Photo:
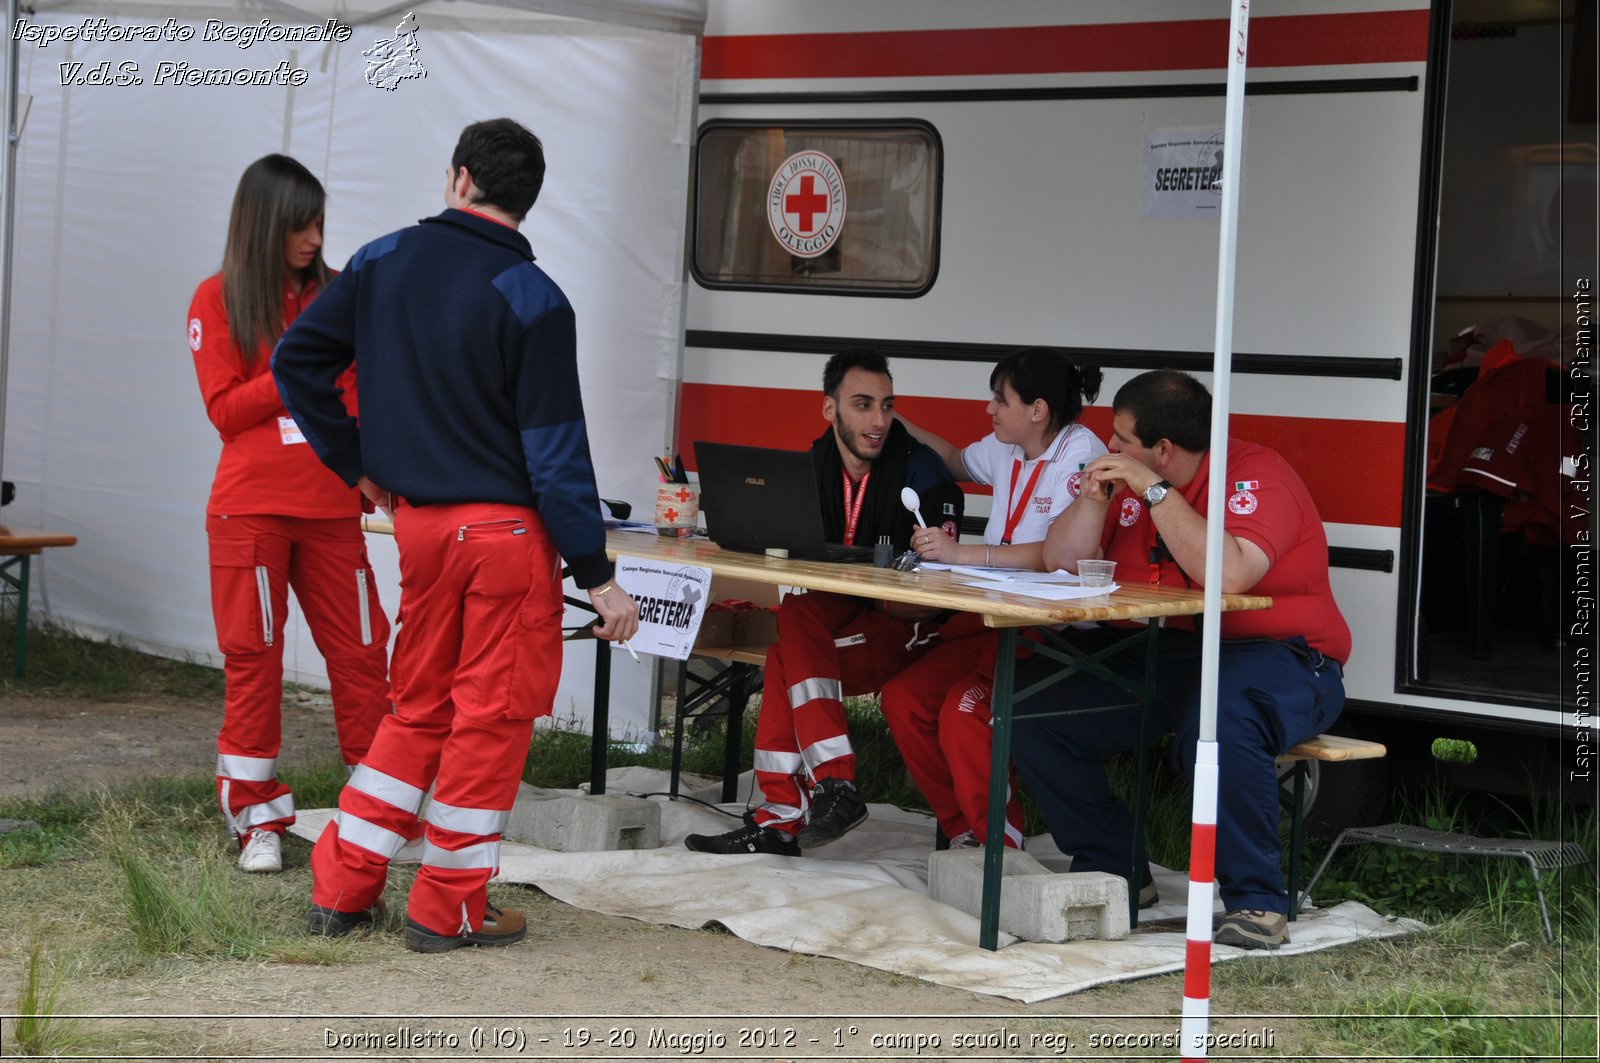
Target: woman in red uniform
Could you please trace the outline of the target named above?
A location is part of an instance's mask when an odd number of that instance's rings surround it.
[[[294,820],[293,796],[277,776],[282,690],[282,635],[289,586],[293,587],[318,649],[326,660],[340,747],[347,767],[363,758],[381,718],[392,710],[387,679],[388,623],[380,606],[359,523],[362,498],[319,461],[283,407],[269,369],[270,351],[284,330],[329,280],[321,252],[325,190],[309,170],[287,156],[273,154],[257,160],[244,171],[233,202],[221,272],[200,283],[189,310],[188,335],[202,398],[224,444],[207,508],[213,614],[226,677],[225,715],[218,741],[217,781],[222,814],[241,845],[240,868],[250,872],[281,871],[281,834]],[[352,414],[355,408],[354,377],[340,380]]]

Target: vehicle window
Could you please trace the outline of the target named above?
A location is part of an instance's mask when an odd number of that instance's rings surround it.
[[[937,132],[923,122],[803,124],[712,122],[702,127],[697,151],[693,267],[696,279],[706,287],[751,288],[858,295],[917,296],[929,289],[937,272],[942,157]]]

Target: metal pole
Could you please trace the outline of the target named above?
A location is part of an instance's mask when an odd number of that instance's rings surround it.
[[[3,478],[4,462],[5,415],[10,338],[16,177],[16,159],[21,131],[19,127],[19,63],[20,45],[14,32],[20,13],[20,0],[8,0],[6,30],[7,46],[4,97],[4,120],[5,140],[0,184],[3,188],[3,201],[0,205],[0,478]]]
[[[1207,1056],[1205,1040],[1209,1022],[1210,963],[1217,796],[1219,780],[1216,732],[1220,637],[1223,532],[1226,478],[1238,204],[1240,190],[1249,0],[1234,0],[1229,27],[1215,333],[1207,517],[1200,719],[1194,782],[1190,880],[1186,926],[1186,971],[1181,1024],[1180,1055],[1183,1060],[1200,1060]]]

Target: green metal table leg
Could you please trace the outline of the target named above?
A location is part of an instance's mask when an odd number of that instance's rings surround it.
[[[1128,880],[1130,927],[1137,929],[1139,922],[1138,894],[1147,865],[1145,854],[1145,828],[1148,809],[1149,761],[1149,729],[1154,698],[1159,620],[1152,620],[1145,633],[1146,651],[1141,694],[1141,710],[1138,746],[1138,766],[1134,805],[1134,831],[1132,853],[1132,863]]]
[[[1009,775],[1009,754],[1011,734],[1016,646],[1016,629],[1001,628],[999,635],[992,704],[992,748],[989,801],[987,818],[982,897],[980,911],[980,948],[994,952],[998,947],[998,923],[1003,872],[1006,802]]]
[[[1289,904],[1288,921],[1296,921],[1301,903],[1299,892],[1299,877],[1302,854],[1302,832],[1304,784],[1309,762],[1297,759],[1292,770],[1293,780],[1293,808],[1291,824],[1291,836],[1289,882]]]
[[[29,603],[30,566],[31,554],[19,554],[0,565],[0,578],[19,593],[16,613],[15,676],[19,679],[23,678],[26,664]],[[14,567],[19,571],[15,576],[9,570]]]

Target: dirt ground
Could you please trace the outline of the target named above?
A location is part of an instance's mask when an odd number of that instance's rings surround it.
[[[135,976],[95,987],[95,1013],[185,1017],[128,1021],[130,1031],[185,1028],[221,1057],[273,1054],[292,1057],[435,1058],[844,1058],[1001,1058],[1081,1056],[1093,1031],[1175,1031],[1182,990],[1178,975],[1117,985],[1029,1006],[976,995],[836,961],[754,946],[717,929],[681,930],[580,911],[530,890],[523,892],[533,927],[526,943],[502,950],[463,950],[439,957],[409,953],[396,938],[376,959],[327,967],[197,960],[188,972],[152,980]],[[120,783],[147,776],[202,770],[212,762],[219,707],[193,704],[149,705],[16,697],[0,700],[0,795],[16,797]],[[325,697],[297,695],[284,708],[284,761],[324,761],[335,743]],[[12,1011],[18,967],[12,960],[0,972],[0,1013]],[[292,840],[285,853],[291,865],[305,866],[306,845]],[[1249,1010],[1224,1000],[1214,1001],[1214,1013]],[[1074,1037],[1074,1049],[1065,1053],[1050,1039]],[[977,1039],[969,1048],[951,1048],[957,1035]],[[465,1016],[451,1021],[425,1021],[419,1016]]]

